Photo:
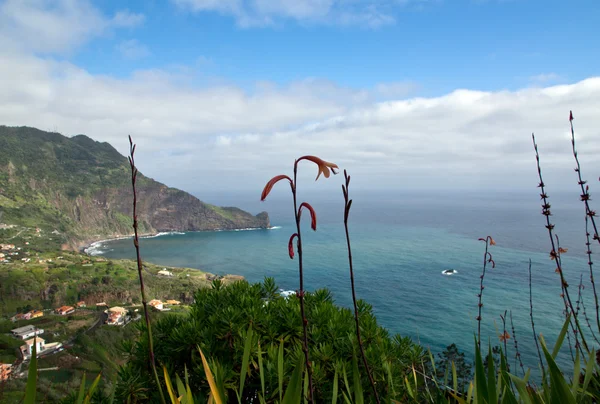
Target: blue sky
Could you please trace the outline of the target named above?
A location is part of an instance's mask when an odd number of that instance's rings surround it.
[[[600,1],[465,0],[154,0],[125,2],[112,0],[0,0],[0,87],[0,124],[32,126],[68,135],[86,134],[97,140],[109,142],[125,154],[129,134],[140,144],[138,160],[142,172],[163,182],[198,194],[231,190],[253,192],[303,154],[317,155],[350,170],[358,189],[530,190],[537,181],[532,159],[531,132],[537,134],[548,180],[558,189],[570,190],[573,185],[568,119],[569,109],[574,111],[581,160],[592,177],[600,171],[600,162],[595,157],[600,151],[600,29],[597,25]],[[314,189],[324,189],[321,180]]]
[[[95,73],[128,77],[133,69],[170,68],[174,65],[195,66],[199,75],[199,83],[214,80],[228,80],[250,89],[256,81],[270,81],[281,84],[310,77],[333,80],[340,85],[358,88],[373,87],[382,82],[410,82],[416,85],[418,94],[430,96],[443,94],[457,88],[489,90],[516,89],[537,81],[541,84],[578,81],[597,73],[600,62],[599,27],[600,3],[592,0],[576,2],[572,5],[558,1],[533,1],[521,0],[503,1],[448,0],[380,5],[382,11],[393,20],[374,27],[364,20],[353,24],[336,22],[333,14],[322,19],[277,17],[269,24],[246,27],[233,15],[212,10],[194,11],[191,7],[167,1],[133,1],[127,3],[128,11],[145,15],[144,23],[134,29],[121,30],[111,37],[98,38],[73,56],[74,61]],[[119,42],[135,40],[142,53],[131,58],[123,57],[116,48]],[[105,14],[114,14],[124,6],[121,1],[99,1]]]

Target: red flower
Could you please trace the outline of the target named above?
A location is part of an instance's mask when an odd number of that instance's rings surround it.
[[[288,244],[289,255],[292,260],[294,256],[294,251],[293,242],[294,238],[298,236],[297,232],[296,234],[295,232],[290,238]]]
[[[296,166],[299,161],[304,160],[308,160],[314,162],[318,167],[318,174],[316,178],[317,181],[322,172],[325,178],[329,178],[330,174],[330,168],[333,174],[337,174],[335,169],[339,169],[337,165],[333,163],[327,162],[315,156],[303,156],[296,160]]]
[[[500,341],[504,342],[509,339],[510,339],[510,334],[508,332],[504,331],[504,333],[499,336]]]
[[[312,206],[306,202],[304,202],[300,205],[298,214],[299,218],[301,217],[302,209],[303,207],[309,210],[311,217],[311,227],[315,232],[316,230],[317,223],[316,218],[316,214]]]
[[[293,186],[293,182],[292,182],[291,178],[286,175],[279,175],[274,177],[273,177],[265,186],[262,192],[261,197],[261,201],[264,201],[276,183],[281,180],[286,179],[290,182],[290,186]]]

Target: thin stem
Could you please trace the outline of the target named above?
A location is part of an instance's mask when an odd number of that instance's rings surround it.
[[[581,302],[582,310],[583,315],[589,330],[590,330],[592,336],[596,343],[600,345],[600,342],[597,337],[592,328],[591,324],[587,315],[585,306],[583,298],[582,298]]]
[[[525,369],[523,364],[522,361],[520,352],[518,348],[518,343],[514,326],[512,314],[512,310],[509,312],[510,316],[510,321],[513,339],[516,353],[515,354],[516,359],[518,359],[519,364],[523,373],[524,376],[526,374]]]
[[[481,348],[481,331],[482,309],[483,305],[482,301],[482,297],[484,288],[484,279],[488,262],[493,262],[491,255],[488,251],[490,241],[493,241],[491,237],[488,236],[484,239],[479,239],[485,242],[485,250],[483,262],[483,267],[482,274],[480,277],[480,291],[478,295],[479,300],[478,305],[478,314],[477,318],[478,324],[478,336],[477,340],[479,349]]]
[[[299,268],[299,291],[298,295],[300,302],[300,306],[303,330],[303,348],[307,370],[308,381],[309,385],[308,394],[308,401],[314,404],[312,375],[308,347],[308,321],[305,314],[304,299],[303,265],[303,259],[302,242],[300,226],[300,217],[297,205],[297,194],[296,190],[297,180],[297,159],[294,165],[294,173],[292,190],[293,198],[294,210],[297,232],[297,244]]]
[[[507,358],[508,355],[507,346],[507,340],[506,335],[507,337],[506,324],[506,316],[507,312],[505,309],[504,315],[500,315],[503,325],[503,330],[502,339],[504,346],[504,354]],[[508,369],[509,373],[510,371],[510,366]]]
[[[129,160],[131,168],[131,179],[133,194],[133,217],[134,239],[134,244],[136,251],[137,266],[143,307],[145,315],[145,319],[147,332],[147,336],[149,344],[149,353],[151,365],[159,392],[160,395],[161,403],[166,404],[162,388],[156,367],[153,346],[153,340],[149,315],[146,299],[145,290],[142,271],[143,271],[143,266],[140,252],[138,232],[137,207],[137,201],[136,182],[138,171],[135,165],[134,156],[135,150],[135,146],[132,141],[131,137],[129,137],[130,145],[130,153]]]
[[[532,287],[531,266],[531,258],[529,261],[529,287],[530,309],[530,316],[533,334],[540,363],[542,370],[542,374],[545,374],[545,368],[542,359],[542,357],[539,345],[538,338],[535,328],[533,313]]]
[[[555,244],[553,231],[554,225],[550,223],[550,205],[548,202],[548,196],[545,191],[545,187],[542,176],[538,148],[535,140],[535,136],[532,133],[532,139],[536,156],[536,162],[539,180],[540,180],[539,186],[541,190],[540,196],[543,201],[542,208],[543,208],[542,213],[546,219],[546,227],[548,231],[549,237],[551,243],[552,249],[550,253],[551,257],[554,258],[556,265],[556,271],[559,273],[561,282],[561,287],[563,291],[563,298],[565,305],[565,314],[574,313],[574,309],[568,290],[568,283],[567,283],[563,273],[560,257],[560,252]],[[582,341],[585,348],[589,353],[589,350],[577,317],[572,317],[575,323],[574,327],[570,320],[570,324],[571,328],[574,334],[577,334],[577,330],[580,332]]]
[[[344,170],[345,183],[342,187],[345,201],[344,220],[345,234],[347,243],[349,267],[353,302],[356,331],[357,338],[361,354],[363,363],[367,372],[370,383],[377,403],[380,404],[380,400],[371,371],[369,367],[365,353],[360,331],[359,316],[355,289],[353,265],[351,246],[348,224],[348,218],[351,205],[351,201],[348,196],[350,178],[347,174],[346,170]]]

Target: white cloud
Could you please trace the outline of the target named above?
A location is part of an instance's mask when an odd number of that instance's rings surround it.
[[[540,73],[542,74],[535,75],[530,77],[530,81],[534,83],[541,84],[545,84],[558,81],[562,79],[563,78],[559,75],[555,73]]]
[[[135,27],[143,24],[145,20],[145,15],[138,13],[133,13],[128,10],[121,10],[116,13],[112,19],[112,23],[116,26],[121,27]]]
[[[571,108],[574,112],[582,163],[590,181],[600,172],[600,164],[594,156],[600,151],[600,76],[569,85],[496,92],[460,90],[435,98],[415,98],[377,102],[385,83],[373,90],[348,89],[323,80],[304,80],[284,87],[262,82],[252,93],[228,84],[198,89],[184,73],[159,70],[140,71],[127,78],[94,75],[72,64],[33,56],[5,52],[0,55],[0,76],[12,79],[0,81],[0,124],[33,126],[43,129],[55,129],[69,135],[84,133],[98,140],[108,141],[124,153],[127,149],[127,135],[131,134],[138,144],[138,159],[143,172],[164,182],[187,190],[260,189],[271,175],[288,172],[294,159],[303,154],[315,154],[349,169],[358,188],[478,188],[535,187],[536,179],[530,136],[533,131],[537,135],[548,184],[565,187],[574,186],[567,117]],[[314,179],[314,169],[308,168],[300,173],[308,182]],[[395,91],[396,83],[388,86]]]
[[[124,27],[131,27],[141,24],[144,19],[144,15],[131,13],[125,10],[117,12],[113,18],[102,14],[89,0],[7,0],[0,4],[0,46],[5,50],[10,49],[27,50],[45,53],[66,53],[80,46],[95,37],[105,35],[115,28]]]
[[[151,53],[148,48],[148,47],[142,44],[136,39],[132,39],[123,41],[116,45],[117,50],[124,58],[132,60],[140,59],[149,56]]]
[[[435,2],[439,0],[280,0],[276,1],[268,0],[170,0],[180,7],[196,12],[216,12],[235,17],[239,25],[244,27],[276,24],[280,20],[290,19],[300,22],[366,26],[372,28],[395,23],[395,14],[400,10],[410,6],[421,7],[425,4]]]

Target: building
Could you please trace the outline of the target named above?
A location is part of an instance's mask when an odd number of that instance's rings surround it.
[[[38,310],[33,310],[25,314],[29,315],[29,318],[32,319],[41,317],[45,314],[42,311]]]
[[[11,318],[11,321],[14,322],[21,320],[24,320],[24,315],[23,313],[19,313],[17,314]]]
[[[116,306],[111,308],[106,311],[108,317],[105,324],[114,325],[123,325],[127,319],[127,309],[120,307]]]
[[[71,306],[62,306],[56,309],[55,308],[55,313],[61,315],[67,315],[72,313],[76,310]]]
[[[36,327],[32,325],[26,325],[28,326],[21,327],[11,330],[12,335],[17,338],[25,340],[30,338],[44,333],[44,329],[39,329]]]
[[[165,268],[161,269],[163,270],[158,271],[157,275],[162,276],[172,277],[173,275],[173,273],[169,271]]]
[[[86,305],[85,301],[79,301],[78,303],[77,301],[76,307],[79,308],[85,308],[86,306]]]
[[[155,299],[153,299],[147,304],[149,305],[155,309],[158,310],[163,310],[163,302],[159,300]]]
[[[23,352],[23,348],[25,348],[24,352],[27,356],[31,357],[33,353],[33,348],[35,343],[36,350],[36,352],[39,357],[39,354],[45,350],[45,340],[41,338],[35,337],[37,338],[32,338],[26,341],[25,340],[25,345],[21,347],[21,348]]]
[[[171,299],[166,301],[166,304],[173,305],[178,305],[182,302],[175,300],[171,300]]]
[[[0,363],[0,381],[4,381],[9,379],[11,375],[12,371],[12,364],[10,364]]]

